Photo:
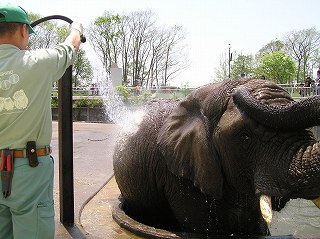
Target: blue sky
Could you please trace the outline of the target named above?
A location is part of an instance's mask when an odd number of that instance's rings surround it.
[[[64,15],[74,20],[83,23],[84,27],[88,26],[94,19],[105,11],[111,11],[115,13],[128,13],[133,11],[151,9],[155,14],[161,25],[170,26],[177,24],[181,25],[186,29],[187,35],[186,42],[188,46],[190,66],[173,81],[172,85],[179,86],[186,81],[191,86],[199,86],[210,82],[214,75],[214,70],[219,64],[220,57],[227,52],[229,42],[232,50],[246,54],[254,54],[264,45],[277,38],[281,39],[290,32],[315,27],[320,32],[320,0],[314,0],[192,0],[92,0],[88,1],[62,0],[47,1],[41,0],[11,0],[7,1],[21,5],[25,10],[40,14],[44,16],[57,14]]]

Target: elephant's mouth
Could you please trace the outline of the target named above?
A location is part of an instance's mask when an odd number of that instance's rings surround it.
[[[272,221],[272,209],[271,196],[268,196],[263,194],[263,195],[260,196],[260,208],[262,216],[267,223],[270,224]],[[311,201],[320,209],[320,197],[319,197]]]
[[[278,180],[268,180],[265,171],[258,171],[255,177],[255,192],[258,197],[260,197],[260,208],[262,216],[269,225],[272,221],[272,212],[273,210],[272,205],[274,206],[276,211],[281,210],[285,204],[282,206],[278,207],[278,200],[281,199],[285,201],[292,199],[301,198],[312,201],[320,210],[320,192],[319,179],[320,165],[319,149],[320,143],[310,139],[308,143],[300,144],[298,140],[294,145],[290,146],[290,149],[286,155],[290,159],[281,159],[286,162],[289,161],[287,173],[281,174],[281,172],[277,170]]]

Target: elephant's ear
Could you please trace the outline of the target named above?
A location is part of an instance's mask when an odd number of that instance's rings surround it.
[[[190,96],[178,104],[166,120],[160,130],[157,141],[159,148],[165,159],[169,171],[176,175],[193,181],[195,186],[200,189],[203,193],[211,195],[218,199],[222,196],[222,188],[223,180],[220,163],[218,158],[215,154],[214,150],[211,144],[209,133],[209,123],[207,118],[204,114],[197,100],[191,96]]]

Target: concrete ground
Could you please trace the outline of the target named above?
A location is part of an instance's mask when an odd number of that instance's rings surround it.
[[[75,212],[75,226],[66,229],[60,222],[59,195],[59,163],[58,132],[58,123],[53,121],[53,131],[52,144],[53,150],[52,155],[55,159],[55,179],[54,194],[56,218],[56,239],[83,238],[93,238],[97,239],[114,238],[134,238],[129,232],[128,235],[112,220],[110,211],[112,203],[119,195],[119,191],[113,177],[113,173],[112,158],[114,145],[118,135],[119,130],[119,126],[113,124],[91,123],[73,122],[73,129],[74,182]],[[100,206],[99,201],[104,200],[104,206]],[[106,182],[110,182],[101,190],[100,190]],[[106,204],[106,200],[110,200],[110,204]],[[105,210],[105,213],[101,214],[101,210]],[[96,195],[97,191],[101,192]],[[92,201],[88,200],[93,197]]]

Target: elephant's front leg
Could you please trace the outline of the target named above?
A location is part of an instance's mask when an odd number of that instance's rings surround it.
[[[225,186],[224,189],[223,197],[220,202],[220,207],[217,208],[217,214],[220,215],[221,224],[220,226],[226,234],[241,235],[260,235],[266,236],[270,234],[267,224],[263,218],[260,211],[259,199],[253,194],[242,194],[238,192],[233,188]]]
[[[250,201],[252,207],[238,207],[235,205],[230,205],[228,201],[224,200],[220,202],[220,206],[217,211],[217,214],[220,215],[220,222],[221,222],[220,226],[224,233],[228,235],[253,235],[262,236],[260,235],[266,236],[270,234],[268,227],[266,223],[263,219],[261,215],[259,206],[254,202]]]
[[[186,179],[184,179],[171,175],[172,183],[168,183],[165,187],[166,197],[179,224],[181,228],[181,231],[189,233],[197,233],[206,235],[215,234],[221,234],[218,223],[219,223],[219,219],[216,213],[218,207],[220,206],[218,201],[214,200],[213,199],[202,194],[200,190],[194,186],[192,182]]]
[[[259,202],[256,198],[252,197],[248,200],[237,197],[230,196],[221,200],[216,200],[208,195],[204,195],[199,189],[195,187],[191,181],[173,176],[176,178],[176,182],[171,184],[165,188],[166,192],[166,196],[177,219],[182,230],[186,232],[197,232],[206,235],[270,235],[267,225],[263,219],[260,212]],[[246,200],[246,205],[241,205],[239,204]]]

